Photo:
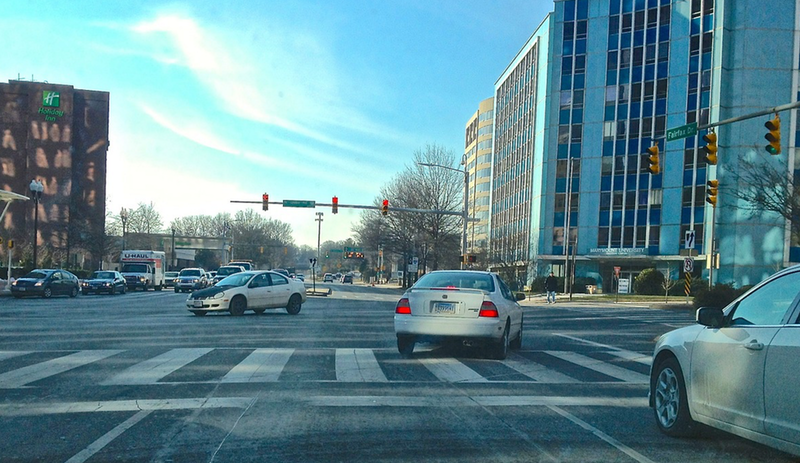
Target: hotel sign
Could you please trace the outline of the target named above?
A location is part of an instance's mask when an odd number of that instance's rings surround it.
[[[591,248],[588,255],[595,256],[620,257],[632,257],[649,256],[648,248]]]
[[[59,118],[63,117],[65,112],[55,108],[59,108],[60,104],[60,92],[43,90],[42,93],[42,107],[39,108],[38,113],[45,116],[45,121],[55,122]]]

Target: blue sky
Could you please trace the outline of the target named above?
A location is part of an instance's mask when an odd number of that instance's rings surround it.
[[[0,63],[0,80],[23,78],[111,92],[107,204],[110,212],[151,200],[167,224],[173,217],[234,211],[243,208],[230,200],[258,200],[265,191],[271,200],[304,199],[327,203],[336,194],[342,204],[371,204],[381,188],[409,163],[414,151],[434,142],[462,154],[464,125],[480,101],[492,95],[494,82],[553,6],[550,0],[488,0],[194,1],[5,1],[0,20],[0,42],[5,44]],[[314,211],[324,212],[322,241],[346,239],[361,215],[358,210],[342,209],[334,216],[328,208],[292,209],[271,206],[267,216],[291,223],[296,244],[316,245],[317,233]]]

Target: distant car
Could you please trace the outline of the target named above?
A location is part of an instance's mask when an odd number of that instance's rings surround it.
[[[219,267],[214,278],[212,283],[215,284],[228,276],[241,272],[246,270],[244,268],[238,265],[228,265]]]
[[[306,294],[305,285],[301,282],[272,271],[246,271],[233,274],[218,282],[215,286],[202,290],[193,292],[186,301],[187,309],[198,316],[202,316],[209,312],[216,311],[229,311],[231,315],[240,316],[247,310],[252,310],[257,314],[263,313],[266,309],[277,308],[285,308],[288,314],[295,315],[299,313],[302,305],[306,300]]]
[[[490,355],[497,359],[505,359],[510,348],[519,349],[522,341],[523,312],[517,301],[525,298],[523,293],[514,294],[496,273],[478,271],[449,270],[430,272],[422,277],[402,295],[396,306],[394,321],[398,350],[403,357],[411,356],[417,339],[454,339],[462,341],[466,344],[487,347]]]
[[[107,293],[113,295],[118,293],[125,294],[127,287],[125,278],[118,271],[95,271],[89,279],[84,280],[81,284],[81,291],[83,295],[94,293]]]
[[[349,274],[342,276],[341,282],[344,283],[348,283],[353,284],[353,275],[350,275]]]
[[[323,278],[323,282],[333,282],[334,280],[333,275],[329,273],[325,273]]]
[[[25,296],[41,296],[45,298],[49,298],[55,295],[68,295],[75,298],[79,292],[79,280],[75,275],[65,270],[57,269],[37,269],[14,281],[11,285],[11,293],[16,299]]]
[[[227,264],[229,266],[238,266],[242,267],[245,271],[255,270],[253,265],[251,262],[243,261],[232,261]]]
[[[174,289],[176,293],[180,292],[197,290],[205,288],[208,284],[205,272],[202,268],[186,268],[181,270],[175,282]]]
[[[167,271],[169,272],[165,272],[165,276],[164,285],[167,287],[173,287],[175,282],[175,280],[179,274],[179,272],[177,271]]]
[[[206,271],[207,286],[212,286],[214,283],[214,279],[217,273],[216,271],[208,271],[207,273]]]
[[[697,324],[670,331],[659,338],[655,347],[650,378],[650,405],[654,411],[656,424],[662,432],[670,436],[684,436],[693,434],[699,429],[698,422],[800,456],[800,407],[797,402],[800,392],[800,386],[795,369],[800,355],[800,266],[794,266],[779,272],[757,285],[724,308],[700,307],[696,314]]]
[[[297,273],[295,277],[297,279],[301,281],[305,281],[305,275],[301,273]]]
[[[283,275],[287,277],[290,277],[290,275],[288,271],[284,269],[280,268],[274,268],[276,269],[272,269],[271,271],[282,274]]]

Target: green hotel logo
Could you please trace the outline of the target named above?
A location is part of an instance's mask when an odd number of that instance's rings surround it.
[[[43,91],[42,98],[42,105],[46,107],[59,107],[60,103],[60,93],[53,91]]]

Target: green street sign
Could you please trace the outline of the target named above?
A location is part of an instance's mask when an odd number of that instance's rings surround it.
[[[676,128],[666,130],[666,142],[687,138],[693,136],[697,134],[697,122],[693,122]]]
[[[284,207],[309,208],[315,208],[315,201],[299,200],[283,200],[282,205]]]

